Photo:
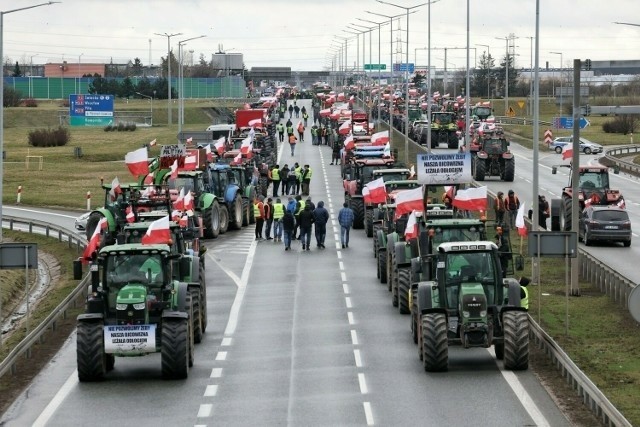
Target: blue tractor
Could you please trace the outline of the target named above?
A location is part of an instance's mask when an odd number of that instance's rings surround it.
[[[209,181],[210,192],[217,196],[219,204],[225,208],[228,214],[228,227],[231,229],[240,229],[246,221],[246,213],[247,209],[243,202],[243,194],[241,188],[233,178],[233,174],[230,165],[222,163],[211,163],[209,166],[210,183]]]

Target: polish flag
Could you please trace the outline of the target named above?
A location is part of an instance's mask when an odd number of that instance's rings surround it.
[[[189,144],[193,142],[193,138],[191,137],[190,137],[186,139],[186,143]]]
[[[126,220],[128,223],[132,223],[135,222],[135,215],[133,211],[131,206],[127,206],[126,211],[125,209],[126,216]]]
[[[249,121],[248,124],[251,127],[256,127],[261,129],[262,127],[262,119],[253,119]]]
[[[341,101],[340,102],[344,101],[345,98],[345,94],[342,92],[337,95],[337,101]]]
[[[185,208],[184,200],[185,196],[184,192],[184,188],[181,188],[180,192],[177,198],[172,204],[174,210],[184,210]]]
[[[102,230],[106,230],[108,225],[106,218],[102,217],[96,227],[84,251],[82,258],[82,262],[86,264],[91,258],[94,251],[98,250],[100,243],[100,238]]]
[[[170,176],[169,178],[174,180],[177,178],[178,174],[178,162],[176,158],[170,168]]]
[[[371,141],[372,145],[377,146],[381,146],[387,144],[389,141],[389,131],[387,130],[388,131],[377,132],[379,133],[374,133],[371,138]]]
[[[570,159],[573,157],[573,147],[572,143],[567,143],[569,144],[564,145],[561,153],[562,154],[562,158],[563,160]]]
[[[383,177],[377,179],[366,184],[365,186],[369,191],[369,202],[374,204],[379,203],[385,203],[387,199],[387,195],[385,183]]]
[[[455,186],[444,186],[445,193],[449,198],[452,202],[454,198],[455,189]]]
[[[417,188],[409,190],[400,191],[397,195],[395,200],[396,206],[395,216],[398,218],[405,214],[410,213],[415,210],[422,211],[424,207],[423,194],[423,190],[422,186]]]
[[[341,125],[340,126],[338,132],[341,135],[348,135],[351,129],[351,120],[347,120]]]
[[[130,172],[134,176],[145,175],[149,173],[148,162],[148,156],[147,149],[148,148],[144,147],[134,151],[128,152],[125,156],[125,162]]]
[[[115,201],[120,193],[121,194],[122,194],[122,190],[119,181],[117,177],[115,177],[112,182],[111,184],[111,188],[109,192],[111,200],[111,201]]]
[[[411,239],[416,239],[418,236],[418,229],[417,218],[415,212],[416,211],[412,211],[408,218],[407,224],[404,233],[405,241],[409,241]]]
[[[621,197],[617,203],[616,202],[616,206],[617,206],[622,209],[626,209],[626,203],[624,199],[624,198]]]
[[[242,161],[242,153],[238,153],[233,159],[232,163],[233,165],[237,165],[241,163]]]
[[[214,147],[219,155],[222,155],[224,152],[225,137],[220,137],[216,142],[214,145]]]
[[[350,134],[344,141],[344,147],[346,150],[350,150],[356,147],[355,146],[355,145],[352,134],[351,136]]]
[[[193,195],[191,191],[187,191],[187,192],[184,197],[183,204],[183,208],[187,213],[191,213],[190,217],[193,213],[194,207],[194,202]]]
[[[196,170],[197,162],[197,158],[195,154],[193,155],[188,155],[185,159],[184,166],[184,170]]]
[[[152,222],[147,230],[146,234],[142,237],[141,242],[143,244],[171,244],[171,235],[169,225],[169,215]]]
[[[173,210],[171,214],[171,220],[178,223],[182,216],[182,211],[178,210]]]
[[[525,203],[523,202],[519,207],[515,221],[515,225],[518,231],[518,234],[523,237],[527,235],[527,230],[524,218],[525,207]]]
[[[487,187],[485,186],[475,188],[470,188],[463,190],[458,190],[453,200],[453,206],[459,209],[471,211],[486,211],[487,207]]]
[[[365,186],[364,188],[363,186],[362,192],[364,203],[371,203],[370,200],[370,189]]]
[[[148,146],[151,147],[155,146],[157,142],[157,141],[158,140],[154,139],[148,143]]]
[[[206,158],[209,162],[213,161],[213,155],[210,144],[207,144],[205,147]]]
[[[178,223],[181,228],[186,228],[188,224],[188,218],[187,216],[183,216],[179,219]]]
[[[153,184],[154,180],[154,172],[151,172],[145,176],[143,183],[145,185],[149,185]]]
[[[247,154],[252,151],[252,142],[250,137],[246,137],[242,142],[240,149],[241,154]]]
[[[391,149],[390,144],[388,141],[384,147],[383,153],[383,157],[391,157]]]
[[[331,109],[323,109],[319,111],[319,116],[322,117],[327,117],[331,115]]]

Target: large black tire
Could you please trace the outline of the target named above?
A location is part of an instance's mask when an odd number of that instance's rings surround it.
[[[366,209],[365,214],[365,232],[367,237],[372,237],[374,236],[373,229],[373,209]]]
[[[419,330],[418,325],[418,321],[419,317],[417,302],[418,297],[417,296],[417,289],[411,289],[412,296],[411,307],[411,329],[413,341],[416,345],[419,342],[418,335]]]
[[[486,173],[486,163],[484,159],[481,159],[476,156],[473,158],[474,166],[474,179],[477,181],[484,181]]]
[[[561,231],[562,222],[560,217],[563,214],[562,209],[562,199],[552,199],[550,206],[551,216],[550,221],[551,231]]]
[[[560,214],[563,216],[564,222],[562,226],[561,225],[562,231],[570,231],[572,226],[572,211],[571,206],[572,202],[571,198],[567,197],[563,197],[562,213]]]
[[[258,181],[258,187],[259,195],[260,193],[263,197],[267,197],[268,192],[268,188],[269,182],[267,177],[263,177],[261,176]]]
[[[391,251],[391,261],[390,266],[392,271],[390,287],[391,288],[392,304],[393,307],[398,307],[398,272],[397,263],[395,255],[395,251]]]
[[[387,249],[386,254],[386,260],[387,282],[387,288],[390,293],[392,291],[393,279],[393,259],[394,251],[389,251],[389,249]]]
[[[202,308],[201,303],[200,290],[195,288],[190,289],[191,298],[191,302],[193,315],[192,320],[192,326],[194,338],[194,342],[199,344],[202,340],[203,333],[202,326]]]
[[[387,283],[387,278],[386,250],[381,249],[378,253],[378,264],[380,271],[380,282],[383,284]]]
[[[227,208],[227,206],[222,205],[219,207],[220,217],[220,231],[219,229],[220,234],[222,234],[226,233],[229,227],[229,212]]]
[[[230,212],[229,225],[230,229],[237,230],[241,229],[244,221],[244,217],[243,202],[240,194],[238,192],[230,206]]]
[[[360,229],[364,228],[364,214],[365,216],[364,200],[361,198],[351,198],[350,201],[350,206],[354,213],[354,217],[353,228],[356,229]]]
[[[457,149],[458,147],[459,142],[458,137],[455,131],[451,132],[449,132],[448,137],[448,148],[451,149]]]
[[[398,268],[397,281],[397,291],[399,314],[410,314],[409,298],[409,294],[411,284],[410,281],[410,268]]]
[[[242,226],[248,226],[250,223],[251,219],[251,215],[250,210],[252,210],[252,208],[251,204],[249,200],[245,198],[242,198],[242,207],[243,213],[242,222]]]
[[[76,351],[78,378],[80,382],[97,381],[103,380],[107,370],[107,356],[104,350],[104,335],[102,322],[79,322],[77,326],[77,347]]]
[[[162,327],[161,356],[162,376],[166,379],[183,379],[188,377],[190,347],[189,343],[190,339],[190,333],[188,323],[189,319],[181,319],[167,318],[163,320]]]
[[[508,182],[512,182],[514,181],[515,171],[515,158],[510,158],[512,159],[506,159],[504,163],[504,173],[503,177],[504,181]]]
[[[99,222],[104,216],[99,212],[92,212],[87,220],[87,221],[85,229],[86,233],[87,240],[89,241],[93,235],[94,232]]]
[[[429,313],[422,316],[421,320],[422,324],[422,347],[423,365],[426,372],[442,372],[448,370],[448,349],[447,326],[446,316],[442,313]]]
[[[503,314],[504,344],[504,363],[505,369],[512,370],[524,370],[528,369],[529,357],[529,325],[527,313],[522,311],[509,311]]]
[[[220,232],[220,214],[218,202],[214,200],[210,208],[204,211],[204,237],[209,239],[212,238],[217,238]]]
[[[504,358],[504,342],[500,342],[502,343],[496,343],[494,346],[495,353],[498,360],[503,360]]]

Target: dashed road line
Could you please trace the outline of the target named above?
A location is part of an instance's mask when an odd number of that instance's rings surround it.
[[[232,338],[228,337],[224,337],[221,342],[221,346],[230,346],[232,342]]]
[[[346,274],[345,272],[341,272],[341,278],[343,282],[347,281]]]
[[[197,416],[199,418],[203,418],[210,417],[212,413],[213,409],[213,405],[211,404],[201,404],[198,411]]]
[[[362,366],[362,361],[360,351],[359,349],[353,349],[355,362],[357,368],[361,368]]]
[[[218,361],[222,361],[226,360],[227,356],[228,353],[225,351],[221,351],[217,353],[215,360]]]
[[[354,320],[353,314],[350,310],[347,314],[349,324],[352,325],[355,323]]]
[[[217,393],[218,387],[218,385],[207,385],[204,395],[204,397],[215,397]]]
[[[372,410],[370,402],[363,402],[363,406],[364,408],[367,425],[370,426],[374,425],[374,422]]]
[[[351,299],[350,297],[346,297],[345,299],[346,307],[348,308],[352,308],[352,304]]]
[[[344,283],[343,284],[343,290],[344,294],[348,294],[350,293],[348,284]]]
[[[210,375],[210,378],[218,378],[222,377],[223,368],[213,368]]]
[[[355,345],[359,345],[358,336],[357,337],[357,332],[356,330],[352,330],[350,331],[351,335],[352,345],[357,346]]]
[[[360,388],[361,394],[368,394],[368,390],[366,381],[364,373],[358,373],[358,380]]]

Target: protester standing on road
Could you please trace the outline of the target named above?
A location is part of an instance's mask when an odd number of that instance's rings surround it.
[[[295,117],[298,118],[299,118],[300,111],[300,107],[296,105],[295,106],[296,102],[294,100],[294,107]]]
[[[281,189],[281,193],[283,196],[288,194],[288,179],[289,169],[288,164],[286,164],[280,169]]]
[[[255,236],[256,240],[261,240],[263,239],[262,235],[264,223],[264,211],[263,196],[259,195],[254,201],[253,207],[254,211],[255,224]]]
[[[310,182],[312,175],[312,171],[309,166],[310,165],[306,164],[302,172],[302,195],[304,195],[308,196],[309,194],[310,186]]]
[[[295,171],[296,166],[295,165],[290,168],[288,176],[288,188],[287,195],[292,195],[296,193],[294,193],[297,181],[296,170]]]
[[[273,205],[273,234],[275,242],[280,242],[282,238],[282,220],[284,216],[285,211],[285,207],[280,198],[277,198],[275,203]]]
[[[304,126],[307,127],[308,125],[308,120],[309,116],[305,111],[304,113],[303,111],[302,116],[304,122]]]
[[[314,217],[311,205],[305,203],[304,208],[301,213],[300,211],[299,217],[300,235],[300,239],[302,243],[302,249],[309,251],[310,249],[311,232],[314,221]]]
[[[336,141],[333,145],[332,150],[332,158],[331,165],[336,164],[336,165],[340,164],[340,143]]]
[[[304,134],[305,128],[302,122],[303,121],[300,121],[297,126],[297,130],[299,137],[299,139],[302,143],[304,140]]]
[[[295,199],[296,203],[296,208],[295,206],[294,214],[296,221],[296,225],[295,223],[293,238],[298,240],[300,239],[300,235],[298,231],[300,226],[299,217],[300,213],[304,210],[305,206],[305,201],[303,200],[302,199],[300,195],[296,195]]]
[[[302,179],[302,168],[296,161],[295,166],[295,174],[296,178],[295,193],[293,193],[297,195],[300,194]]]
[[[324,208],[324,201],[319,201],[317,206],[313,212],[315,233],[318,248],[325,248],[324,244],[326,235],[326,225],[329,219],[329,214],[326,208]]]
[[[293,133],[289,135],[289,143],[291,151],[291,156],[294,156],[295,152],[295,148],[297,141],[297,139]]]
[[[341,240],[342,248],[348,248],[349,240],[349,231],[353,224],[355,216],[353,210],[349,207],[347,203],[343,203],[343,208],[339,211],[338,220],[341,227],[341,232],[340,236]]]
[[[546,223],[547,219],[550,215],[549,204],[544,195],[539,195],[538,206],[539,213],[538,217],[539,221],[539,227],[546,229],[547,225]]]
[[[506,210],[508,214],[508,219],[509,229],[511,230],[515,229],[515,222],[520,205],[519,200],[512,189],[509,189],[506,201]]]
[[[278,197],[278,191],[280,186],[281,178],[281,172],[279,168],[279,165],[276,164],[270,171],[271,175],[271,179],[273,186],[273,198]]]
[[[291,119],[293,114],[294,108],[292,104],[290,104],[288,109],[289,113],[289,119]]]
[[[273,207],[272,198],[268,198],[266,203],[263,205],[264,207],[265,230],[266,240],[272,240],[271,234],[271,230],[273,222]]]
[[[315,124],[311,127],[312,145],[319,145],[319,141],[318,136],[319,130]]]
[[[284,140],[285,127],[284,124],[280,123],[279,122],[276,126],[276,129],[278,133],[279,138],[279,142],[283,142]]]
[[[295,225],[295,219],[292,210],[287,209],[283,217],[282,222],[282,226],[284,234],[284,239],[285,251],[291,250],[291,243]]]
[[[504,225],[504,217],[506,210],[505,206],[504,193],[500,191],[496,195],[494,207],[496,218],[496,225]]]

